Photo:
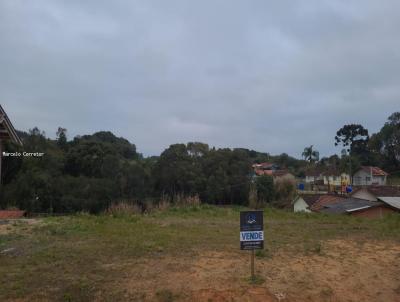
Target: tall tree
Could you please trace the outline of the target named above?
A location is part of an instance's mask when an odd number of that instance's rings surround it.
[[[378,133],[374,134],[371,139],[369,146],[373,154],[379,158],[384,162],[384,166],[390,171],[397,171],[400,167],[400,112],[395,112],[388,117],[388,120]]]
[[[317,150],[313,150],[313,145],[310,146],[305,148],[302,154],[302,156],[303,158],[311,163],[319,160],[319,152]]]
[[[363,127],[362,125],[358,124],[349,124],[345,125],[337,131],[335,138],[335,146],[342,145],[346,150],[348,152],[352,155],[354,154],[358,154],[362,152],[366,149],[369,138],[368,130]]]
[[[57,139],[57,144],[60,148],[65,150],[65,149],[67,145],[67,135],[66,137],[67,130],[66,128],[58,127],[58,129],[56,133]]]

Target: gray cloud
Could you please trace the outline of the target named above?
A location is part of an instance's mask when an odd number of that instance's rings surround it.
[[[336,129],[349,122],[363,123],[372,133],[381,127],[390,113],[399,110],[400,88],[400,40],[398,36],[400,3],[396,1],[281,1],[274,3],[263,1],[102,1],[2,0],[0,4],[0,100],[19,130],[38,126],[53,137],[58,126],[67,127],[70,136],[108,129],[133,141],[144,154],[157,154],[173,142],[203,141],[216,146],[245,147],[276,154],[283,152],[299,157],[305,145],[313,144],[325,155],[337,151],[332,144]]]

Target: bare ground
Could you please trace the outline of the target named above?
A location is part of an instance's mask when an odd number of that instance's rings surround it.
[[[248,280],[249,270],[249,252],[227,252],[205,251],[195,255],[175,257],[158,257],[142,259],[132,263],[119,264],[124,272],[124,280],[113,285],[126,292],[126,297],[135,298],[139,301],[233,301],[369,301],[395,302],[400,301],[400,246],[389,243],[371,243],[359,244],[342,240],[334,240],[323,243],[322,251],[317,254],[295,256],[291,253],[278,253],[271,258],[256,258],[256,271],[261,284],[251,285]]]

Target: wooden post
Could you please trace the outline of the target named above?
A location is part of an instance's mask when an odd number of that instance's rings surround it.
[[[255,280],[254,265],[254,261],[255,253],[253,248],[251,251],[251,280],[253,281]]]

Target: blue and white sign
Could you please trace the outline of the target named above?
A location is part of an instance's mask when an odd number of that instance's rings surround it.
[[[254,241],[263,240],[264,236],[264,232],[262,231],[255,231],[251,232],[240,232],[240,241]]]
[[[264,247],[263,217],[263,211],[241,211],[240,214],[240,246],[242,250],[263,249]]]

